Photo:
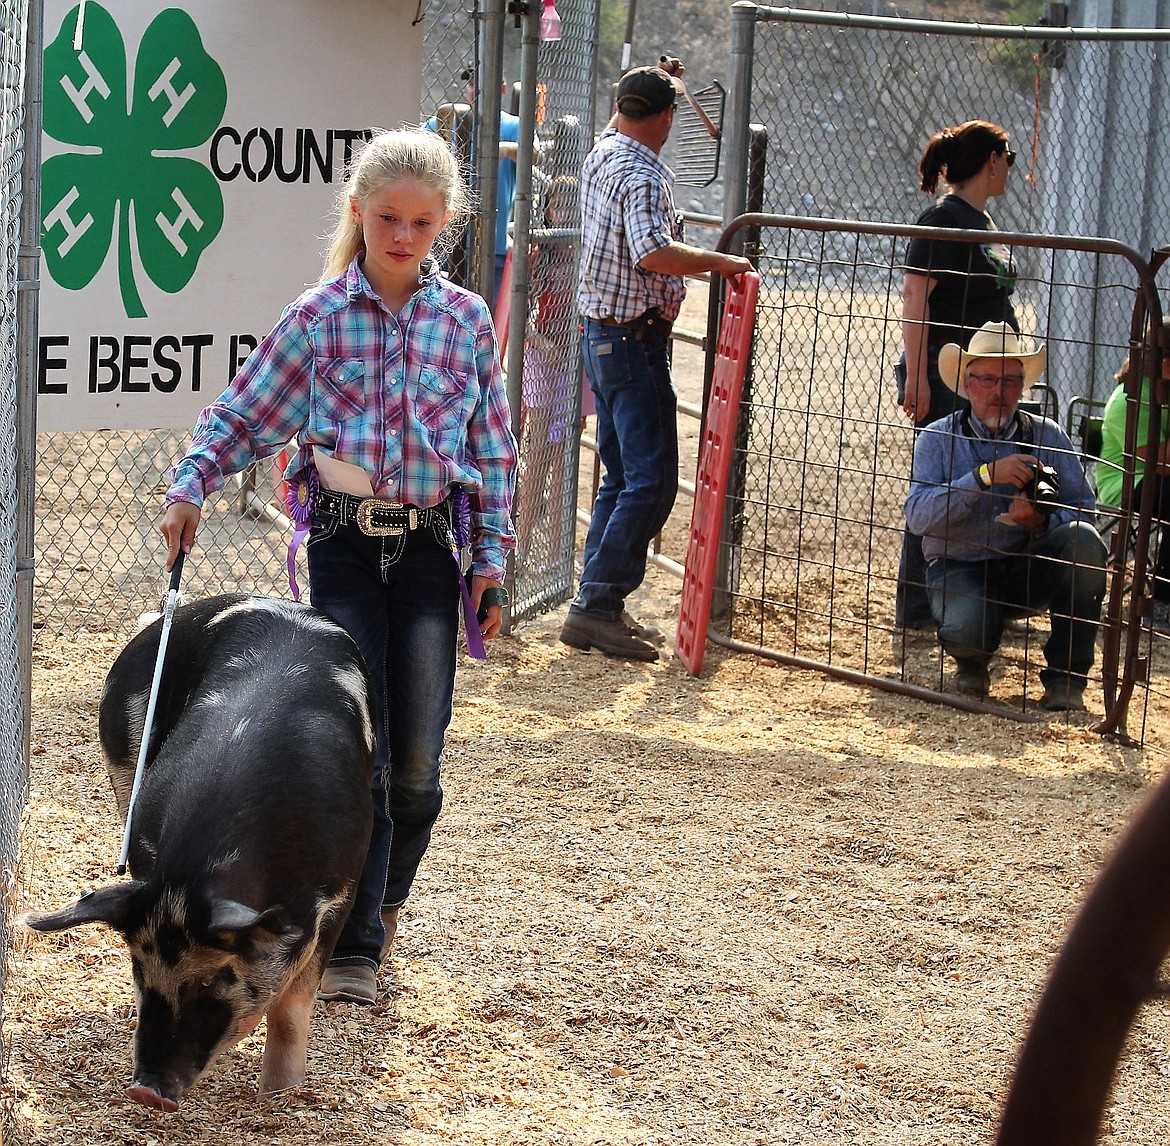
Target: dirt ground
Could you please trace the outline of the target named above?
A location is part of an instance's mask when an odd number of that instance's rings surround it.
[[[371,1010],[340,1004],[317,1007],[306,1085],[267,1101],[255,1099],[264,1028],[223,1057],[174,1115],[158,1115],[127,1100],[134,1015],[129,961],[120,940],[94,925],[55,937],[15,930],[4,998],[5,1069],[0,1094],[3,1140],[16,1146],[111,1142],[148,1146],[245,1141],[266,1144],[365,1143],[393,1146],[777,1146],[792,1144],[907,1146],[990,1143],[1017,1049],[1049,967],[1083,896],[1146,792],[1166,769],[1167,712],[1148,714],[1144,749],[1122,747],[1091,732],[1092,716],[1023,723],[884,693],[709,647],[702,678],[689,678],[670,650],[678,615],[679,581],[653,568],[631,609],[667,634],[663,659],[652,665],[616,662],[557,643],[564,605],[491,644],[489,663],[461,665],[445,770],[446,805]],[[100,685],[125,637],[100,631],[57,636],[40,633],[34,663],[32,776],[14,910],[48,909],[113,880],[122,835],[95,736]],[[1170,1024],[1165,1007],[1149,1005],[1132,1033],[1102,1143],[1147,1146],[1170,1134]],[[679,557],[690,510],[677,510],[666,549]],[[695,373],[680,364],[681,390],[694,390]]]
[[[254,1098],[263,1030],[226,1055],[172,1116],[155,1115],[125,1099],[134,1015],[128,960],[119,940],[94,925],[53,938],[18,932],[8,959],[4,1101],[8,1143],[206,1143],[565,1144],[988,1143],[1019,1041],[1051,960],[1084,892],[1165,759],[1158,753],[1111,745],[1074,720],[1026,725],[873,692],[820,676],[710,650],[703,678],[690,679],[674,658],[639,666],[572,651],[556,642],[560,611],[492,644],[489,663],[461,667],[446,770],[447,805],[372,1011],[335,1003],[314,1014],[307,1085],[265,1103]],[[88,634],[39,648],[35,667],[33,772],[16,909],[56,906],[113,879],[121,832],[95,740],[99,684],[122,638]],[[1120,1071],[1104,1143],[1154,1143],[1169,1131],[1167,1013],[1156,1005],[1144,1012]],[[673,633],[677,582],[655,570],[633,603],[637,614]]]

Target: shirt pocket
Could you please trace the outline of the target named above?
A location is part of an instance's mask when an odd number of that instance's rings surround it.
[[[315,374],[310,401],[310,424],[318,429],[339,425],[362,414],[366,408],[366,363],[360,358],[316,358],[315,363]]]
[[[478,398],[478,385],[472,375],[432,365],[421,365],[415,400],[416,413],[421,424],[433,433],[450,432],[462,428],[470,416],[470,410]]]

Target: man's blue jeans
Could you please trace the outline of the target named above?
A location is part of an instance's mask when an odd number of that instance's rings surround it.
[[[620,619],[626,597],[644,581],[648,547],[668,519],[678,488],[678,445],[676,396],[670,374],[668,337],[653,333],[638,341],[632,330],[586,320],[584,337],[585,367],[596,405],[598,453],[606,471],[596,497],[585,544],[579,593],[570,608],[609,620]]]
[[[946,652],[959,661],[975,661],[985,665],[1000,644],[1005,620],[1050,611],[1052,629],[1043,649],[1047,667],[1039,675],[1045,686],[1067,680],[1083,686],[1094,659],[1095,643],[1106,585],[1106,546],[1093,526],[1083,521],[1066,523],[1038,536],[1024,552],[985,561],[962,561],[941,557],[928,562],[926,576],[932,612],[938,626],[939,640]]]
[[[442,806],[440,763],[452,710],[460,595],[457,564],[432,530],[426,528],[387,537],[367,537],[355,527],[327,519],[313,526],[308,549],[312,604],[341,625],[354,639],[365,658],[375,694],[377,747],[373,781],[374,821],[370,847],[353,906],[335,949],[333,963],[378,965],[385,934],[380,915],[383,905],[399,905],[406,899]]]

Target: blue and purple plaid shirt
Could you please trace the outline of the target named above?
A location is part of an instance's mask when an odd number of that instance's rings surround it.
[[[222,395],[200,413],[188,454],[178,465],[166,499],[202,505],[204,498],[252,461],[275,453],[296,436],[299,448],[285,475],[290,479],[311,464],[315,445],[367,472],[376,496],[424,507],[438,505],[457,484],[468,490],[472,502],[471,541],[474,573],[503,581],[506,551],[515,545],[510,515],[518,454],[490,315],[481,297],[444,280],[433,266],[424,283],[395,317],[371,289],[355,258],[345,274],[310,288],[289,306]]]
[[[669,322],[677,318],[685,293],[685,279],[680,275],[668,275],[639,269],[640,260],[682,237],[672,195],[674,174],[652,149],[613,128],[602,135],[584,163],[581,182],[582,226],[581,265],[578,301],[579,311],[588,318],[627,322],[655,306]]]

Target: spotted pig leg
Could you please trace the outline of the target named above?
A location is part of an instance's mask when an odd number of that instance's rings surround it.
[[[259,1088],[260,1095],[270,1094],[300,1085],[306,1078],[307,1046],[311,1016],[319,974],[317,963],[314,959],[306,971],[302,971],[267,1012],[267,1030]]]

